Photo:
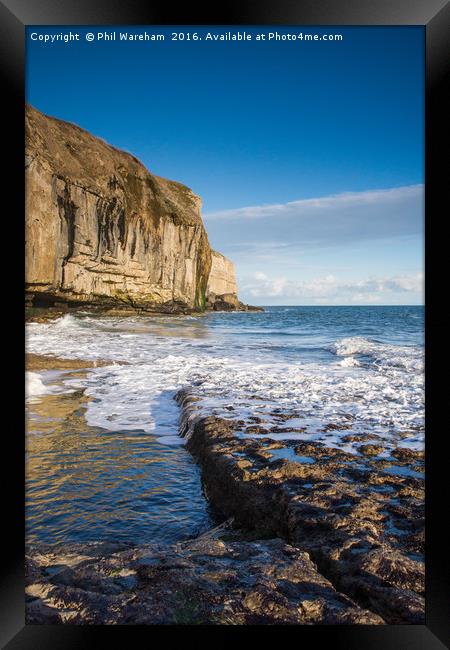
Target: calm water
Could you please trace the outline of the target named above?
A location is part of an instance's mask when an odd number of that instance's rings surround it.
[[[252,417],[258,417],[269,431],[275,425],[286,428],[272,437],[319,440],[357,454],[357,446],[342,439],[346,433],[368,433],[388,450],[396,445],[422,449],[424,442],[423,384],[423,307],[270,307],[263,313],[214,313],[196,317],[99,317],[86,314],[70,315],[46,324],[31,323],[27,328],[27,349],[31,352],[66,358],[111,361],[109,365],[84,371],[28,373],[27,500],[27,538],[50,542],[115,539],[139,542],[171,541],[197,534],[211,525],[207,504],[202,494],[199,472],[178,435],[179,409],[172,397],[180,387],[191,386],[200,399],[199,412],[241,419],[244,423],[238,435],[245,436]],[[277,408],[293,417],[284,424],[278,419]],[[345,429],[325,428],[328,423]]]

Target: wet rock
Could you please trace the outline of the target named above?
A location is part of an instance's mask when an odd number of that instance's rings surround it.
[[[167,547],[147,546],[125,549],[114,553],[98,554],[99,547],[94,548],[89,557],[73,565],[73,555],[84,553],[86,546],[70,545],[64,548],[70,558],[71,584],[61,579],[61,574],[43,577],[43,569],[49,561],[45,549],[35,549],[28,561],[33,567],[27,589],[29,597],[26,607],[27,622],[34,624],[64,623],[77,624],[145,624],[380,624],[384,621],[375,614],[359,607],[349,598],[335,590],[332,584],[320,573],[308,554],[278,539],[242,541],[236,533],[233,541],[224,541],[213,531],[195,540]],[[64,566],[65,556],[62,550],[57,560]],[[38,566],[39,577],[32,572]],[[123,584],[124,576],[132,579]]]
[[[366,444],[364,445],[360,445],[358,449],[360,453],[361,453],[367,456],[376,456],[383,452],[384,448],[383,446],[370,444]]]
[[[65,359],[37,354],[31,353],[26,353],[25,358],[26,370],[34,371],[49,370],[61,370],[80,369],[110,365],[113,363],[112,361],[102,360],[95,360]],[[124,366],[126,362],[114,362]]]
[[[347,423],[330,423],[326,425],[325,425],[323,429],[324,432],[333,431],[345,430],[350,429],[352,425]]]
[[[418,462],[423,461],[424,457],[424,451],[420,450],[413,450],[403,447],[399,447],[391,452],[391,455],[397,459],[405,463],[414,463]]]
[[[277,426],[273,426],[271,427],[270,428],[270,433],[300,433],[304,432],[307,428],[301,427],[302,428],[296,427],[297,428],[283,426],[285,427]]]
[[[246,427],[246,433],[251,434],[263,435],[267,435],[268,431],[269,430],[263,427],[254,425],[255,426],[250,426]]]
[[[282,421],[287,421],[291,419],[295,419],[299,417],[300,416],[296,413],[284,413],[279,410],[277,410],[270,414],[275,416],[277,420]]]
[[[342,441],[346,443],[351,442],[362,442],[371,440],[374,436],[373,435],[363,434],[348,434],[342,437]]]
[[[219,517],[228,521],[197,539],[169,546],[141,546],[110,544],[68,545],[60,548],[42,546],[29,549],[27,567],[27,621],[31,623],[136,624],[422,624],[424,620],[424,480],[409,472],[421,460],[414,454],[395,454],[383,459],[329,447],[322,441],[286,441],[259,435],[255,438],[238,437],[244,429],[243,421],[199,416],[197,398],[191,389],[184,389],[176,396],[182,408],[181,429],[187,439],[187,447],[201,465],[205,493]],[[264,428],[254,419],[254,430]]]
[[[274,460],[265,438],[242,440],[235,436],[232,422],[217,418],[206,418],[197,420],[186,446],[200,463],[206,493],[212,504],[226,517],[233,516],[237,525],[253,529],[257,534],[281,537],[308,554],[317,565],[320,573],[340,591],[392,624],[424,622],[423,585],[424,581],[423,560],[423,480],[408,474],[408,469],[399,458],[395,461],[401,474],[386,473],[385,467],[392,467],[392,461],[373,459],[372,454],[384,448],[377,445],[365,445],[367,454],[358,456],[326,446],[324,442],[279,443],[278,449],[286,449],[285,458],[282,453]],[[314,462],[305,462],[306,456]]]

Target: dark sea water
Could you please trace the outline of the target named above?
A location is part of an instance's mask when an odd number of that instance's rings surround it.
[[[49,323],[30,323],[27,328],[27,351],[69,359],[106,360],[111,364],[82,371],[27,372],[28,431],[27,436],[27,536],[29,541],[62,542],[67,541],[120,540],[140,543],[178,540],[194,536],[213,524],[202,491],[199,471],[178,434],[179,408],[173,398],[177,390],[190,385],[200,398],[199,413],[238,418],[249,424],[256,414],[270,430],[276,408],[290,414],[300,432],[277,433],[275,438],[319,440],[357,454],[357,446],[343,441],[340,431],[323,432],[324,425],[346,423],[346,431],[373,435],[389,449],[398,445],[420,450],[424,445],[423,380],[424,307],[267,307],[265,312],[214,313],[193,317],[101,317],[77,313]],[[244,425],[237,435],[247,436]]]

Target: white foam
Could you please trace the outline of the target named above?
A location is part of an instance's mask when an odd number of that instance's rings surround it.
[[[25,375],[26,382],[25,387],[26,398],[31,398],[48,393],[49,391],[48,387],[44,385],[40,374],[35,372],[27,371]]]
[[[76,325],[78,321],[79,322],[73,315],[67,314],[58,319],[55,319],[54,323],[54,327],[58,329],[67,329]]]
[[[244,420],[247,426],[255,423],[247,418],[257,415],[266,429],[276,426],[284,429],[306,427],[306,432],[270,433],[273,438],[318,439],[343,448],[342,437],[350,433],[374,433],[386,441],[397,440],[400,432],[408,431],[411,444],[423,445],[423,400],[422,351],[417,348],[378,343],[361,337],[344,338],[330,346],[330,352],[341,358],[334,363],[302,362],[285,358],[266,346],[259,346],[250,341],[229,341],[220,327],[211,332],[207,319],[193,317],[176,319],[152,318],[81,318],[66,315],[61,320],[43,324],[31,324],[28,328],[27,344],[30,352],[90,360],[108,359],[114,362],[126,361],[128,365],[115,365],[89,369],[84,384],[90,398],[86,416],[89,424],[112,430],[141,430],[155,434],[168,441],[176,434],[179,410],[172,396],[183,386],[192,386],[201,400],[197,405],[199,412]],[[284,422],[277,416],[276,409],[295,416],[294,420]],[[324,424],[342,425],[350,428],[324,431]],[[71,379],[66,379],[66,387],[70,388]]]
[[[330,345],[330,350],[339,356],[343,356],[349,358],[355,358],[351,355],[359,355],[370,357],[377,366],[385,368],[402,368],[419,372],[423,372],[423,354],[421,350],[415,346],[401,346],[390,344],[371,341],[363,337],[349,337],[337,341]]]
[[[339,364],[342,367],[356,367],[360,365],[360,363],[354,357],[350,356],[348,356],[340,361]]]

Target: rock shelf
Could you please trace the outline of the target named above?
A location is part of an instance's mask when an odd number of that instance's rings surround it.
[[[187,437],[186,445],[201,467],[205,494],[223,524],[197,538],[166,546],[96,543],[58,546],[34,546],[27,551],[27,623],[32,624],[330,624],[424,624],[424,504],[423,453],[400,448],[380,459],[375,450],[356,456],[318,442],[277,441],[255,432],[255,438],[239,437],[239,421],[203,416],[196,408],[197,397],[188,389],[176,394],[182,409],[181,434]]]

